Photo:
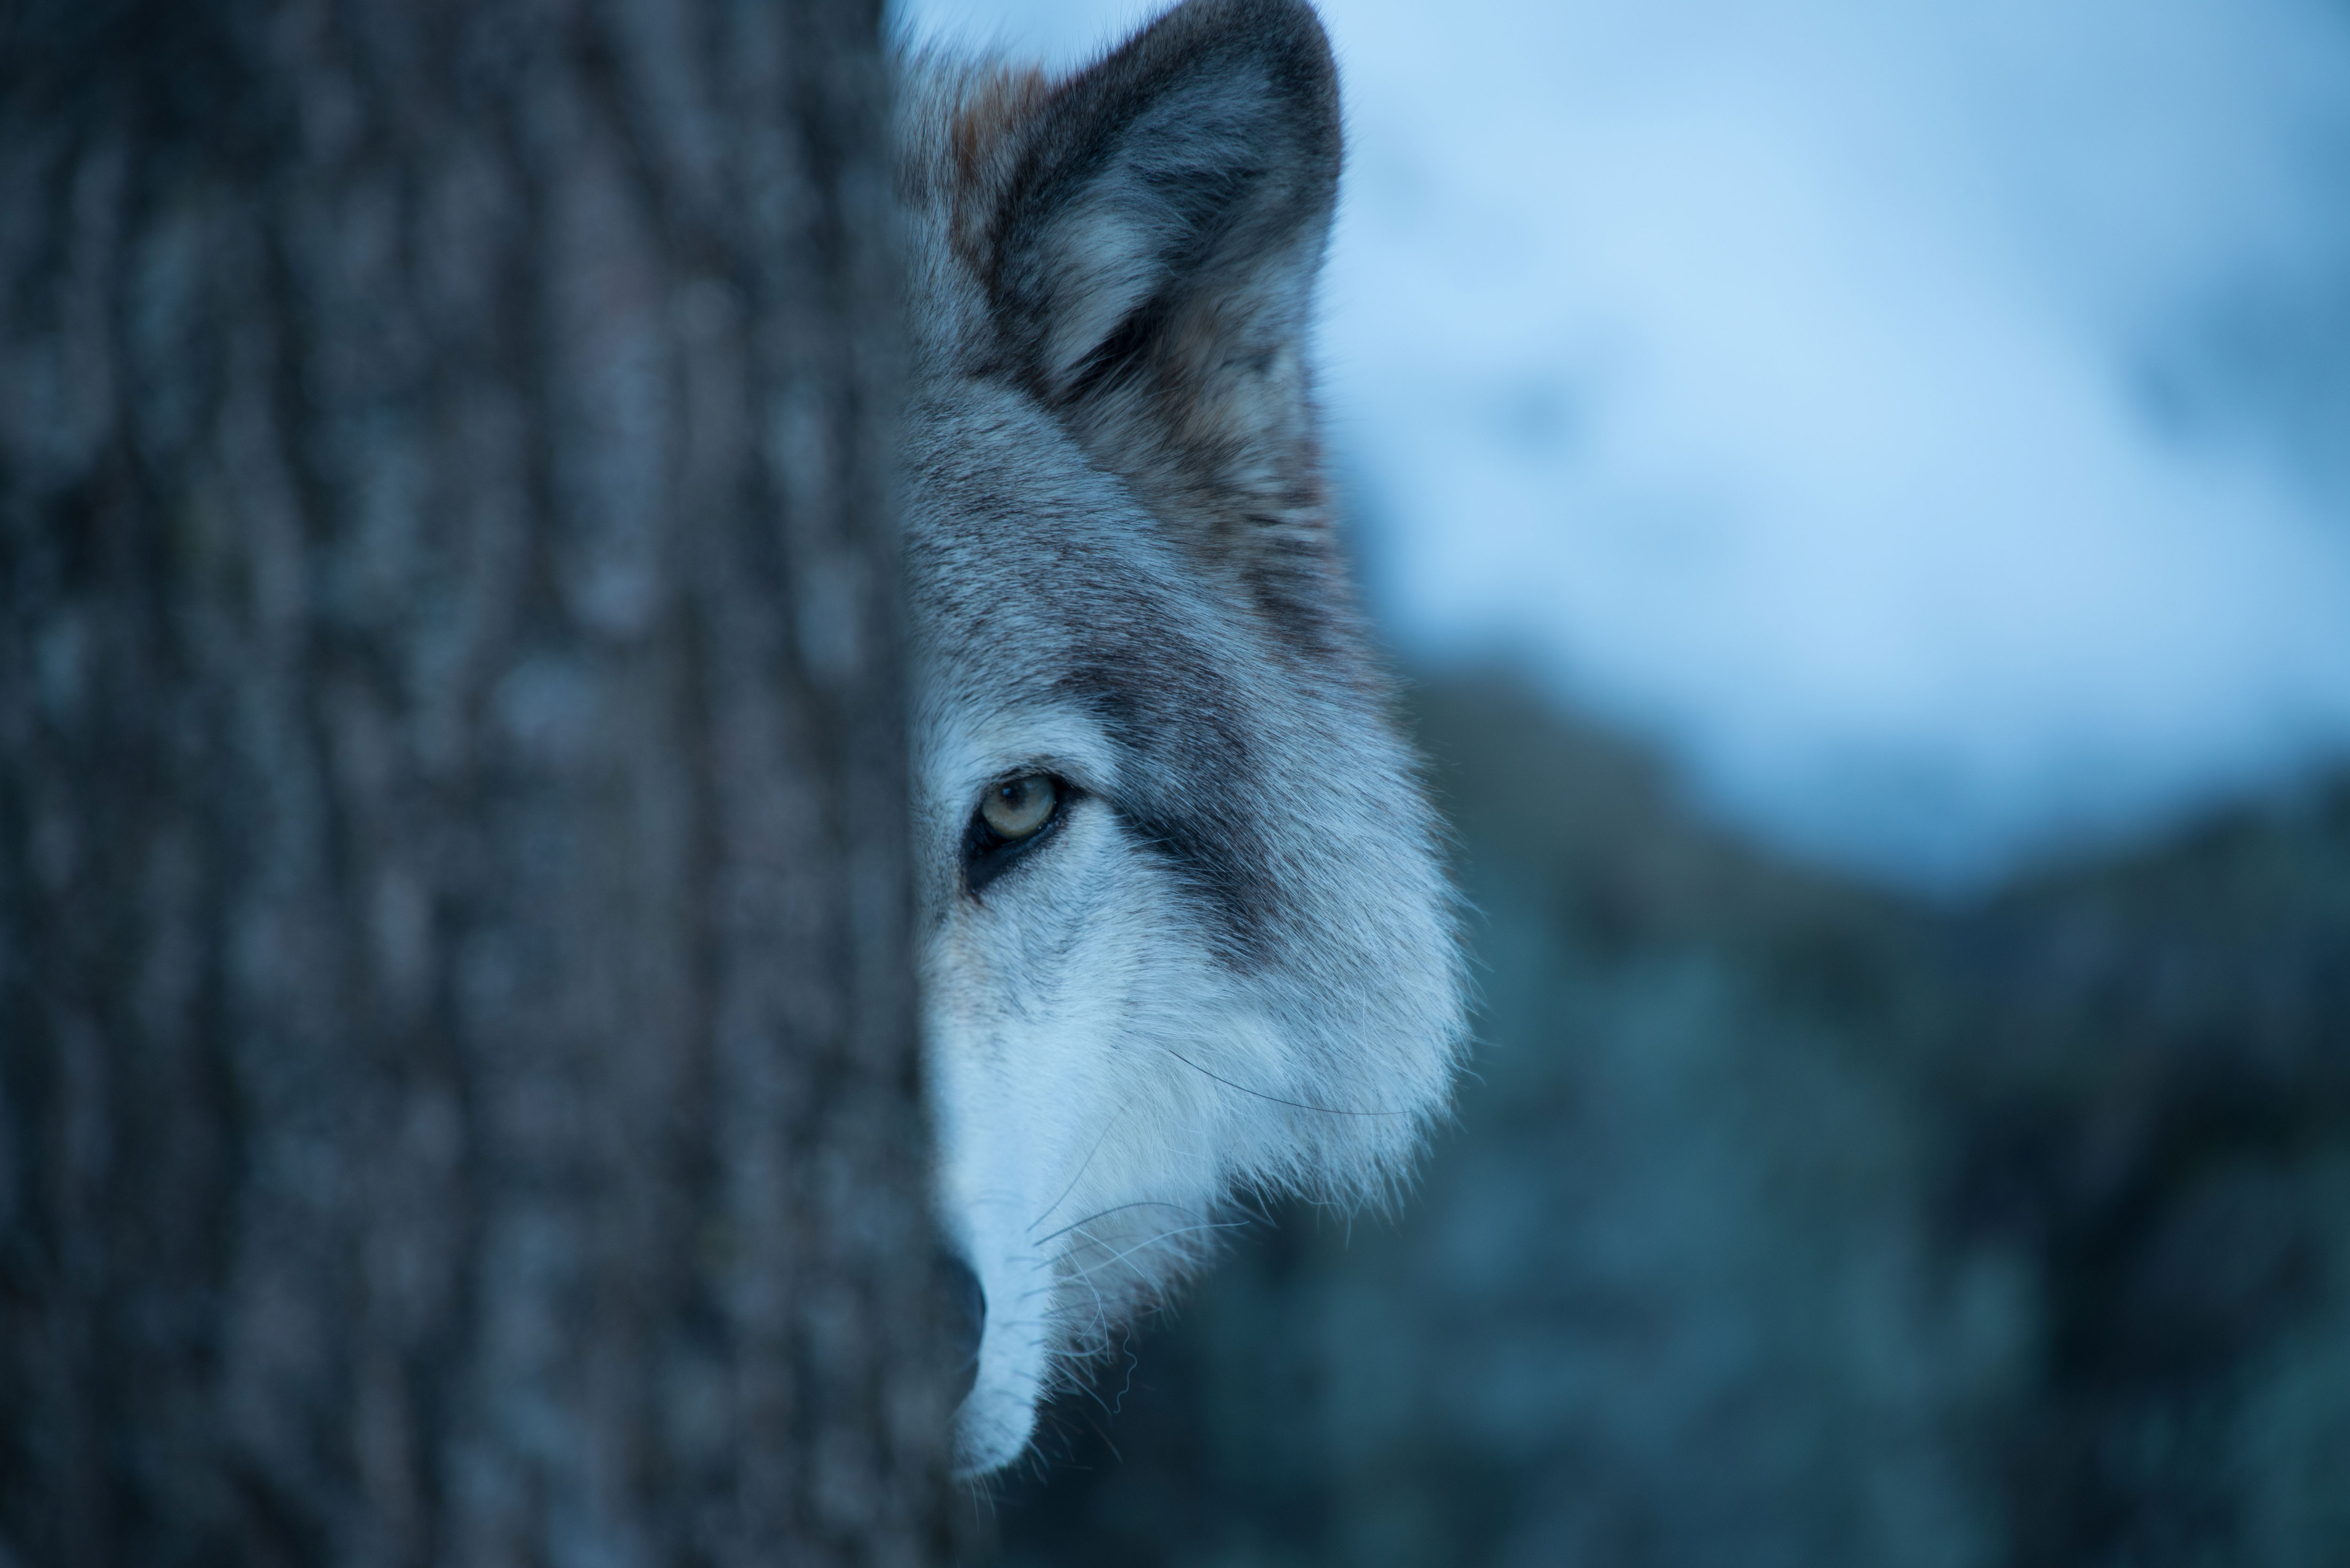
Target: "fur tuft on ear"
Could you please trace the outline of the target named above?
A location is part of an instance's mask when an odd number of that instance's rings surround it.
[[[986,279],[1011,369],[1106,468],[1121,475],[1170,521],[1207,527],[1219,554],[1259,552],[1326,523],[1303,340],[1335,201],[1341,142],[1335,66],[1318,19],[1300,0],[1188,0],[1094,66],[1060,83],[1033,109],[993,215]]]

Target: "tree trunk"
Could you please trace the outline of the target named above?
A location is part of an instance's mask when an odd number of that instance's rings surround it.
[[[884,75],[873,0],[21,0],[0,27],[0,1563],[920,1563],[943,1551],[945,1386],[934,1338],[909,963],[899,681],[886,468],[895,362]]]

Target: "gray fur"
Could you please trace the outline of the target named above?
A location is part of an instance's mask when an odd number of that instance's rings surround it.
[[[963,1468],[991,1469],[1022,1451],[1040,1394],[1128,1312],[1180,1277],[1235,1190],[1298,1190],[1345,1201],[1375,1196],[1404,1168],[1443,1105],[1463,1034],[1460,963],[1437,827],[1347,585],[1319,455],[1305,337],[1340,161],[1336,77],[1319,23],[1293,0],[1190,0],[1097,64],[1057,83],[994,64],[920,57],[904,69],[900,182],[912,254],[915,386],[906,437],[908,547],[917,651],[916,809],[930,1085],[939,1137],[940,1220],[986,1287],[989,1317],[976,1386],[958,1419]],[[988,786],[1032,771],[1064,780],[1073,794],[1057,828],[991,881],[967,876],[973,810]]]

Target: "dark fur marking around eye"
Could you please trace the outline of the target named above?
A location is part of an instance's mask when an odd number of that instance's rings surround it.
[[[1065,780],[1046,774],[1056,794],[1051,815],[1039,826],[1021,838],[1008,838],[988,824],[983,808],[975,807],[969,819],[962,842],[963,873],[966,891],[974,897],[1005,872],[1023,862],[1038,846],[1056,836],[1080,791]]]
[[[1274,883],[1261,868],[1263,851],[1247,812],[1234,809],[1230,792],[1258,774],[1240,718],[1201,697],[1218,685],[1209,670],[1191,664],[1180,649],[1157,649],[1149,659],[1104,640],[1057,682],[1058,691],[1087,704],[1115,742],[1143,763],[1127,771],[1130,783],[1112,792],[1106,801],[1140,846],[1161,857],[1220,920],[1222,950],[1243,967],[1261,959],[1282,904]],[[1166,780],[1159,788],[1139,788],[1139,780]]]

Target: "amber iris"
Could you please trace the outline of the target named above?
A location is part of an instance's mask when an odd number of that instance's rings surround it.
[[[1058,802],[1058,792],[1053,779],[1042,774],[1030,774],[1009,780],[993,788],[982,803],[981,815],[987,826],[1006,841],[1017,841],[1033,836],[1050,820]]]

